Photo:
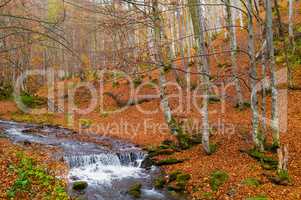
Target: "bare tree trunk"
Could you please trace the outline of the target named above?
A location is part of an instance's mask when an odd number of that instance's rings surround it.
[[[291,48],[294,53],[295,45],[294,39],[293,22],[293,11],[293,1],[295,0],[289,0],[289,20],[288,18],[289,24],[289,39]],[[287,51],[286,52],[287,65],[288,73],[288,80],[289,88],[293,88],[293,76],[292,69],[288,62]]]
[[[288,19],[289,23],[289,37],[291,45],[293,46],[294,41],[294,37],[293,24],[293,15],[294,11],[293,4],[294,0],[289,0],[289,21]]]
[[[278,173],[280,173],[284,171],[288,171],[288,158],[289,158],[288,154],[288,150],[287,146],[282,147],[284,148],[280,148],[277,150],[278,158]]]
[[[199,34],[200,36],[199,30],[200,32],[199,23],[199,18],[198,13],[199,15],[197,7],[199,2],[198,0],[188,0],[188,2],[189,10],[192,22],[194,35],[195,41],[197,46],[199,43],[200,42],[196,42],[199,40]],[[196,47],[200,48],[198,46]]]
[[[169,18],[170,22],[171,39],[171,43],[169,48],[168,51],[173,74],[176,80],[179,85],[182,85],[182,82],[178,72],[176,68],[174,60],[176,59],[176,42],[175,40],[177,35],[176,32],[175,15],[174,11],[173,13]],[[167,34],[164,33],[164,36],[167,40]],[[163,32],[163,28],[161,28],[162,30]]]
[[[254,38],[254,30],[252,8],[253,10],[252,0],[247,0],[248,20],[248,52],[251,60],[250,61],[250,66],[251,86],[252,90],[251,97],[252,119],[252,127],[253,140],[255,144],[256,148],[257,148],[261,151],[264,151],[263,141],[264,141],[263,135],[260,135],[258,129],[259,125],[258,104],[257,94],[256,87],[257,74],[255,57]]]
[[[188,69],[187,63],[185,59],[184,43],[183,32],[183,28],[184,24],[182,19],[181,21],[181,16],[180,9],[179,5],[176,5],[176,11],[177,19],[179,26],[178,24],[179,38],[179,44],[181,59],[181,61],[182,65],[187,73]],[[188,75],[189,74],[185,73],[185,80],[187,81],[188,79]],[[187,82],[185,83],[187,84]]]
[[[153,10],[153,16],[155,20],[154,23],[154,31],[153,29],[154,35],[154,51],[156,63],[155,63],[158,67],[159,72],[160,70],[160,78],[159,83],[160,91],[161,105],[162,105],[166,123],[170,126],[172,122],[172,115],[168,100],[166,93],[166,81],[164,67],[164,63],[163,61],[161,48],[162,48],[161,42],[161,38],[162,32],[160,15],[158,6],[158,2],[157,0],[153,0],[153,6],[152,4]],[[173,133],[173,128],[171,130],[173,134],[178,134],[174,132]]]
[[[279,147],[280,145],[279,127],[278,108],[277,106],[278,102],[278,96],[277,98],[278,92],[276,86],[277,82],[276,77],[274,52],[273,37],[273,28],[272,9],[271,2],[270,0],[266,0],[266,24],[267,50],[268,58],[271,74],[271,78],[272,98],[272,124],[271,124],[273,132],[273,146],[275,147]]]
[[[281,16],[279,8],[278,0],[274,0],[274,8],[275,10],[278,23],[277,26],[278,30],[277,28],[278,32],[278,36],[283,37],[283,30]],[[271,2],[268,3],[271,5],[272,8]],[[266,6],[267,8],[267,4],[266,2]]]
[[[237,56],[237,47],[236,36],[233,24],[233,19],[234,21],[232,14],[232,10],[230,6],[230,0],[226,0],[225,2],[227,6],[226,5],[227,15],[227,24],[229,32],[230,40],[231,55],[232,69],[232,73],[234,80],[235,87],[237,96],[237,104],[240,109],[243,109],[244,103],[243,97],[242,95],[240,83],[238,78],[237,59],[236,54]]]
[[[267,83],[266,66],[266,48],[264,48],[262,54],[262,81],[263,79],[262,86],[262,123],[263,133],[264,135],[267,129],[266,118],[266,105],[267,87]]]
[[[201,6],[198,5],[199,1],[197,0],[189,0],[190,9],[190,13],[193,21],[194,30],[195,34],[199,35],[195,35],[198,45],[198,53],[199,57],[198,66],[198,70],[200,74],[203,86],[203,104],[202,113],[203,117],[202,122],[202,126],[203,130],[202,135],[202,141],[203,147],[206,153],[209,154],[211,153],[209,139],[210,134],[209,131],[209,118],[208,114],[209,94],[209,83],[210,85],[209,78],[209,62],[207,52],[207,47],[205,42],[204,27],[204,20],[205,20],[202,14],[202,10]]]

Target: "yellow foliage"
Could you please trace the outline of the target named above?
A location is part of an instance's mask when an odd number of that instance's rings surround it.
[[[63,1],[61,0],[48,0],[48,19],[49,21],[54,23],[58,21],[60,15],[62,14],[63,10]]]
[[[81,56],[81,60],[84,68],[90,68],[91,64],[89,57],[85,54],[82,54]]]

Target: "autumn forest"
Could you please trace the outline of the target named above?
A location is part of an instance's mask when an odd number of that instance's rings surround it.
[[[301,107],[297,105],[301,99],[301,0],[0,0],[0,199],[33,200],[47,199],[52,200],[136,200],[222,200],[226,199],[249,200],[301,200],[301,139]]]

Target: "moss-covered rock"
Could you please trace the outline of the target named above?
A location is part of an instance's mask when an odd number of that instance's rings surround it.
[[[158,177],[158,178],[154,180],[154,185],[155,189],[163,189],[166,183],[166,181],[164,177]]]
[[[277,185],[281,185],[286,186],[291,185],[291,179],[288,173],[288,171],[284,170],[279,170],[281,171],[277,171],[276,175],[268,175],[268,179],[273,183]]]
[[[156,162],[156,164],[157,166],[170,165],[181,163],[185,162],[183,161],[185,160],[179,160],[175,158],[169,158],[161,160],[160,160]]]
[[[169,176],[169,180],[168,189],[169,191],[182,192],[186,190],[186,188],[187,184],[191,177],[191,175],[189,174],[184,173],[180,171],[173,171]]]
[[[170,146],[173,145],[173,141],[171,140],[164,140],[162,143],[162,145]]]
[[[151,157],[155,157],[161,155],[171,155],[177,151],[179,150],[177,149],[176,145],[171,142],[172,143],[163,143],[160,145],[155,147],[153,146],[148,147],[143,150],[145,150],[147,151],[149,156]]]
[[[80,191],[84,190],[88,187],[88,183],[85,181],[77,181],[73,183],[72,188],[73,190]]]
[[[217,171],[212,172],[210,176],[210,186],[213,191],[217,191],[219,187],[225,183],[229,178],[229,176],[226,172],[217,170]]]
[[[139,183],[137,183],[133,185],[129,188],[128,193],[129,195],[135,198],[140,198],[141,196],[141,191],[142,185]]]
[[[151,156],[147,156],[142,162],[141,164],[141,168],[147,169],[151,169],[152,166],[156,164],[154,160],[153,160]]]
[[[182,171],[178,170],[174,171],[169,174],[169,182],[171,182],[176,180],[178,175],[184,173]]]
[[[278,163],[279,162],[275,159],[271,157],[267,156],[263,153],[255,149],[253,149],[245,151],[248,155],[257,160],[260,162],[262,167],[267,170],[277,169]]]
[[[175,151],[171,149],[159,149],[149,152],[149,156],[151,157],[155,157],[161,155],[171,155],[175,153]]]

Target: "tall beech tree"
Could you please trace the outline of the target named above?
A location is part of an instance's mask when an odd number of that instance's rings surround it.
[[[199,0],[189,0],[190,11],[193,22],[195,34],[199,34],[194,38],[196,38],[198,49],[198,57],[199,57],[197,65],[198,65],[198,71],[200,75],[202,87],[202,96],[203,100],[202,109],[202,141],[203,147],[206,153],[209,154],[211,153],[209,137],[210,136],[209,127],[209,117],[208,110],[209,98],[210,76],[209,67],[208,50],[206,45],[205,34],[204,25],[205,27],[205,21],[201,6],[199,4]]]
[[[259,132],[259,121],[258,102],[256,85],[257,83],[257,72],[255,55],[254,36],[253,8],[253,1],[251,0],[247,0],[246,4],[247,8],[248,18],[248,51],[250,59],[250,79],[252,92],[251,93],[251,97],[252,119],[252,130],[253,140],[255,144],[255,145],[260,151],[264,151],[264,147],[263,143],[265,139],[263,134]]]
[[[235,20],[232,15],[231,3],[230,0],[225,0],[227,15],[227,27],[229,34],[230,41],[231,57],[232,73],[234,81],[236,91],[237,99],[237,104],[240,109],[242,109],[244,105],[244,102],[242,93],[240,83],[238,76],[237,59],[237,41],[235,31],[235,24],[233,23]]]
[[[273,17],[271,1],[270,0],[266,0],[266,30],[267,52],[267,58],[270,71],[271,75],[271,81],[272,99],[271,120],[271,125],[273,133],[273,146],[276,147],[280,147],[280,142],[279,125],[278,100],[277,79],[276,75],[275,58],[274,52],[273,35]]]

